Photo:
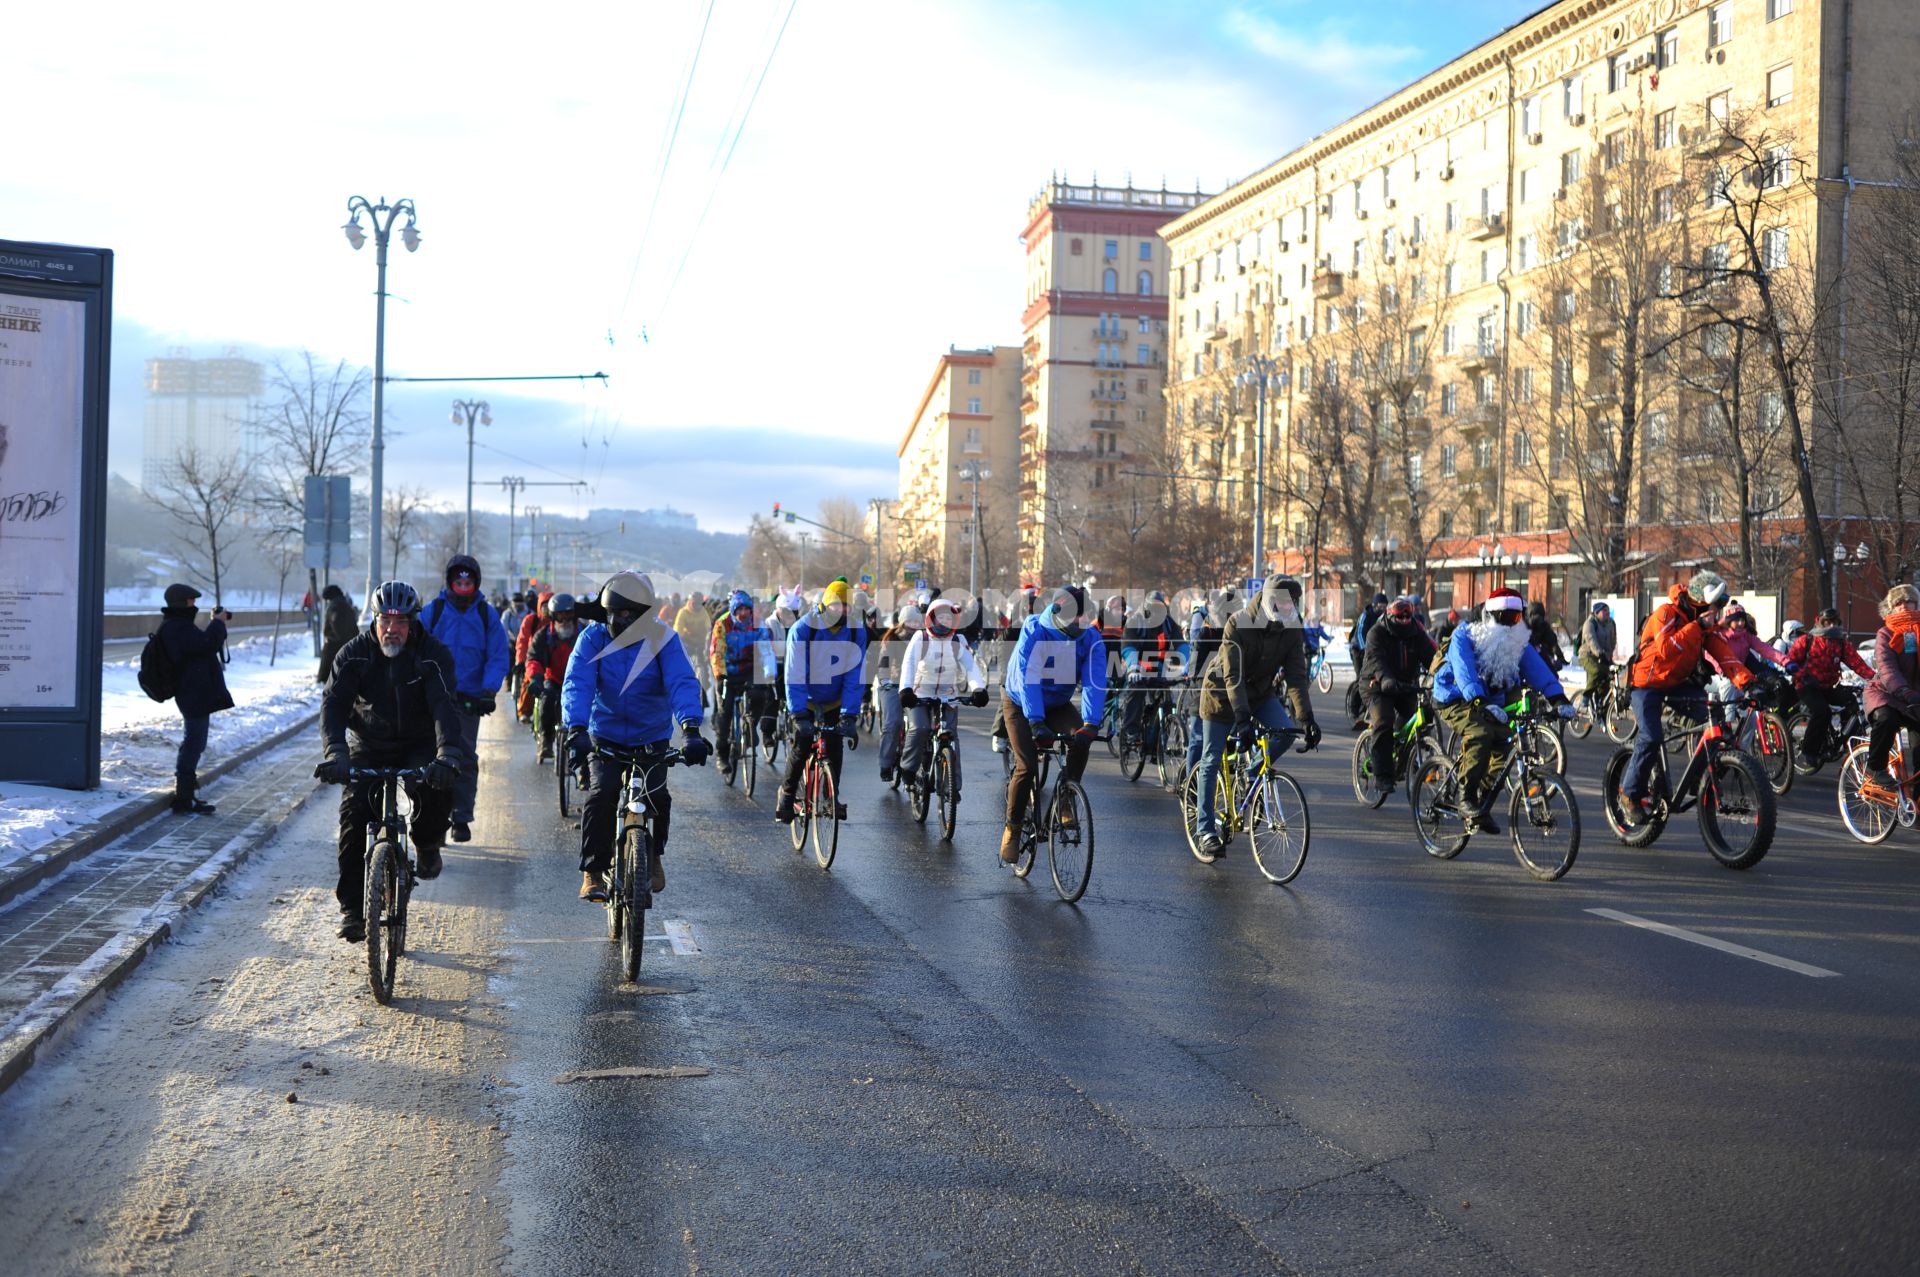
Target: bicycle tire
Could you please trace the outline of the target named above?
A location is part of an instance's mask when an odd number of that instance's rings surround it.
[[[1075,903],[1081,899],[1090,883],[1094,854],[1094,833],[1090,807],[1084,791],[1078,783],[1063,777],[1056,782],[1053,794],[1054,818],[1049,821],[1048,844],[1050,874],[1060,898],[1067,903]]]
[[[1146,761],[1145,749],[1142,742],[1130,739],[1122,742],[1119,747],[1119,766],[1122,773],[1130,782],[1137,782],[1144,769]]]
[[[1534,878],[1543,881],[1557,881],[1572,868],[1578,853],[1580,838],[1579,812],[1572,790],[1559,776],[1549,773],[1534,773],[1522,776],[1522,783],[1514,788],[1508,806],[1510,842],[1517,860]],[[1551,834],[1565,830],[1564,843],[1551,842]],[[1525,833],[1537,836],[1531,843]]]
[[[1254,801],[1249,804],[1249,841],[1254,862],[1270,883],[1284,885],[1297,878],[1307,858],[1311,837],[1310,815],[1304,791],[1289,773],[1270,768]]]
[[[1589,698],[1584,694],[1575,702],[1576,714],[1567,724],[1567,729],[1573,733],[1575,739],[1584,740],[1589,736],[1595,725],[1589,705]]]
[[[1806,748],[1804,739],[1807,727],[1807,718],[1804,711],[1791,712],[1787,721],[1787,732],[1794,759],[1793,768],[1799,775],[1810,776],[1818,773],[1824,767],[1827,760],[1824,756],[1812,756]]]
[[[1768,778],[1770,785],[1777,796],[1784,796],[1791,788],[1795,773],[1792,743],[1778,715],[1772,711],[1762,710],[1755,714],[1754,735],[1755,752]]]
[[[727,742],[729,746],[728,756],[723,760],[715,759],[724,782],[729,788],[735,787],[739,766],[739,759],[736,751],[737,743],[737,732],[729,734],[734,738]]]
[[[956,831],[959,794],[958,786],[954,772],[955,754],[952,748],[943,746],[936,752],[934,774],[936,792],[938,796],[942,837],[946,841],[951,842]]]
[[[768,766],[772,766],[776,763],[785,728],[785,714],[783,710],[776,719],[774,731],[770,739],[763,740],[759,744],[760,754]]]
[[[1182,784],[1180,798],[1183,828],[1190,851],[1201,863],[1210,864],[1218,859],[1218,855],[1205,853],[1201,848],[1198,826],[1198,768],[1188,772]]]
[[[918,823],[925,824],[931,806],[932,790],[932,779],[930,771],[927,775],[921,776],[907,786],[910,816]],[[896,779],[900,772],[896,769]]]
[[[1663,804],[1657,804],[1647,820],[1636,821],[1629,818],[1621,791],[1624,774],[1632,753],[1631,747],[1621,746],[1611,755],[1603,771],[1601,786],[1604,817],[1618,840],[1630,848],[1645,848],[1658,840],[1666,825],[1669,815]]]
[[[837,795],[830,766],[820,765],[815,767],[817,786],[814,790],[814,801],[810,803],[809,821],[815,860],[822,871],[830,869],[836,855],[839,825]]]
[[[1162,788],[1169,792],[1178,792],[1185,780],[1188,743],[1188,730],[1185,720],[1174,714],[1164,714],[1160,729],[1157,767]]]
[[[814,791],[814,774],[818,766],[817,760],[810,758],[803,765],[793,818],[788,824],[791,843],[796,854],[802,853],[806,845],[811,819],[812,795]]]
[[[1605,727],[1608,737],[1618,745],[1628,745],[1638,728],[1633,712],[1630,698],[1621,696],[1618,692],[1612,692],[1607,696],[1605,712]]]
[[[1557,732],[1542,723],[1531,723],[1522,733],[1523,738],[1534,742],[1530,756],[1558,776],[1564,778],[1566,766],[1566,749]]]
[[[1762,765],[1745,751],[1728,749],[1714,759],[1712,773],[1703,779],[1696,812],[1701,834],[1715,860],[1729,869],[1746,870],[1759,862],[1767,853],[1774,835],[1777,818],[1777,802]],[[1750,802],[1755,821],[1751,836],[1739,847],[1729,837],[1721,816],[1730,810],[1737,812]],[[1730,803],[1729,796],[1740,795],[1739,803]]]
[[[1842,764],[1836,789],[1836,798],[1841,818],[1850,835],[1860,842],[1869,845],[1878,845],[1888,838],[1897,824],[1896,805],[1862,795],[1866,771],[1867,744],[1858,744],[1853,747]]]
[[[1470,839],[1462,816],[1453,806],[1457,801],[1457,777],[1453,766],[1444,756],[1435,756],[1417,771],[1410,786],[1415,827],[1423,848],[1431,856],[1438,859],[1451,859],[1457,856]]]
[[[400,901],[400,859],[403,854],[395,841],[384,839],[373,846],[366,869],[365,900],[366,949],[370,984],[376,1001],[383,1005],[391,1004],[399,955],[393,941],[395,914],[399,914],[399,927],[404,928],[404,915]]]
[[[749,798],[754,796],[756,786],[758,763],[756,740],[758,733],[757,723],[749,725],[741,735],[745,744],[736,743],[735,755],[744,769],[743,792]]]
[[[555,749],[556,783],[558,798],[559,813],[564,822],[570,815],[570,792],[573,762],[570,758],[565,734],[557,734]]]
[[[610,893],[609,905],[624,915],[624,927],[619,938],[622,968],[626,981],[636,981],[641,965],[644,946],[645,901],[651,896],[641,888],[642,876],[650,872],[648,858],[641,849],[647,829],[641,824],[633,823],[624,831],[619,856],[621,865],[619,891]]]
[[[1385,802],[1387,795],[1376,782],[1372,770],[1371,750],[1377,729],[1369,726],[1356,740],[1352,749],[1350,764],[1350,779],[1354,795],[1364,808],[1377,809]]]
[[[1330,663],[1323,658],[1319,663],[1319,667],[1315,677],[1315,685],[1322,694],[1330,694],[1333,684],[1333,673]]]

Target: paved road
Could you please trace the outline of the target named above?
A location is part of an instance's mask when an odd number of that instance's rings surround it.
[[[328,893],[277,885],[328,874],[326,807],[311,803],[249,872],[268,876],[206,914],[202,942],[165,954],[68,1048],[0,1102],[0,1150],[36,1176],[0,1175],[0,1242],[29,1235],[40,1269],[116,1270],[123,1223],[140,1228],[139,1261],[189,1266],[230,1247],[234,1267],[343,1268],[393,1253],[512,1272],[1907,1272],[1920,1246],[1912,1201],[1920,1127],[1917,834],[1865,849],[1835,833],[1829,775],[1795,789],[1775,852],[1751,873],[1719,869],[1683,821],[1653,851],[1629,852],[1606,837],[1592,790],[1606,747],[1574,746],[1587,832],[1578,866],[1558,884],[1531,881],[1501,843],[1440,863],[1419,852],[1402,804],[1361,812],[1345,789],[1345,733],[1296,763],[1317,820],[1312,857],[1292,888],[1268,886],[1242,853],[1205,867],[1187,855],[1170,798],[1124,781],[1097,754],[1090,785],[1100,838],[1093,888],[1076,909],[996,863],[998,772],[970,711],[963,827],[951,848],[913,824],[877,781],[871,748],[849,756],[851,822],[830,875],[792,852],[764,788],[750,801],[709,773],[677,772],[671,876],[650,947],[640,987],[619,985],[600,910],[576,902],[575,834],[560,825],[526,736],[491,718],[479,837],[424,894],[422,939],[394,1010],[373,1008],[351,951],[324,937]],[[359,1159],[385,1145],[384,1168],[412,1185],[408,1211],[350,1227]],[[1595,914],[1626,913],[1837,975],[1817,977]],[[689,1065],[708,1076],[560,1081],[570,1072]],[[203,1041],[194,1001],[219,979],[222,1033]],[[218,1129],[222,1098],[246,1082],[247,1120]],[[382,1094],[380,1059],[404,1060],[404,1096]],[[134,1117],[86,1101],[112,1076]],[[126,1187],[158,1158],[166,1194]],[[62,1220],[57,1202],[92,1199],[88,1224]],[[250,1119],[293,1155],[263,1159]],[[303,1106],[258,1104],[299,1079]],[[297,1071],[309,1059],[334,1071],[316,1083]],[[308,1202],[316,1226],[288,1230]],[[184,1129],[187,1156],[162,1155]]]

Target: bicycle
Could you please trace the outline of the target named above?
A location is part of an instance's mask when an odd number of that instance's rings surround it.
[[[1894,789],[1866,783],[1868,743],[1865,737],[1852,737],[1837,783],[1837,800],[1842,821],[1852,836],[1864,844],[1875,845],[1884,841],[1896,826],[1912,830],[1920,818],[1915,799],[1920,798],[1920,770],[1910,766],[1915,755],[1916,733],[1905,727],[1897,735],[1888,760],[1888,772],[1895,782]]]
[[[569,819],[571,790],[578,781],[575,771],[576,766],[583,768],[584,760],[571,760],[567,736],[564,726],[556,732],[555,749],[555,770],[559,812],[563,821]],[[583,790],[586,785],[578,785]]]
[[[762,761],[770,768],[775,764],[782,743],[791,739],[792,725],[791,713],[782,691],[776,690],[777,712],[775,716],[775,730],[770,738],[763,737],[759,743]],[[784,689],[784,681],[777,681],[775,689]]]
[[[1764,687],[1730,705],[1731,730],[1738,747],[1759,761],[1775,794],[1784,795],[1790,790],[1795,773],[1793,744],[1787,728],[1776,711],[1768,707],[1760,698],[1768,693]]]
[[[1580,838],[1579,812],[1572,790],[1558,772],[1546,766],[1540,750],[1530,747],[1541,710],[1519,708],[1528,698],[1523,696],[1509,710],[1509,743],[1506,760],[1474,814],[1484,817],[1503,788],[1509,792],[1507,808],[1509,841],[1518,863],[1532,876],[1541,881],[1556,881],[1571,869],[1577,857]],[[1415,772],[1410,794],[1415,826],[1425,852],[1437,859],[1450,860],[1459,855],[1473,835],[1464,825],[1467,814],[1456,755],[1434,754]],[[1558,741],[1549,731],[1545,739]]]
[[[1148,698],[1141,716],[1141,728],[1137,737],[1127,736],[1121,740],[1119,757],[1121,772],[1131,782],[1137,782],[1150,756],[1156,762],[1158,780],[1163,789],[1173,790],[1182,781],[1187,743],[1187,725],[1174,711],[1173,698],[1164,680],[1146,679],[1140,681],[1135,693]]]
[[[1394,734],[1392,779],[1397,783],[1405,783],[1408,777],[1417,773],[1429,757],[1441,751],[1434,741],[1433,726],[1436,720],[1431,708],[1428,681],[1423,677],[1415,711]],[[1356,799],[1365,807],[1377,809],[1386,801],[1387,793],[1373,775],[1372,757],[1375,729],[1370,727],[1355,740],[1351,760],[1351,782]]]
[[[607,938],[620,944],[621,967],[628,982],[636,980],[642,961],[645,915],[652,903],[650,854],[655,844],[655,813],[648,801],[648,768],[666,767],[683,760],[680,750],[622,746],[595,742],[595,753],[620,765],[619,786],[625,796],[620,809],[614,855],[607,884]]]
[[[725,783],[731,788],[744,770],[743,793],[750,798],[755,792],[757,770],[756,729],[759,722],[749,713],[749,701],[745,691],[732,694],[733,708],[727,755],[719,767]]]
[[[1848,754],[1848,742],[1854,737],[1864,735],[1867,729],[1862,686],[1842,683],[1826,691],[1831,703],[1831,716],[1825,746],[1816,756],[1805,747],[1805,737],[1808,720],[1804,707],[1794,709],[1788,715],[1786,727],[1794,758],[1794,770],[1801,775],[1817,774],[1828,762],[1843,758]]]
[[[879,706],[878,701],[881,689],[894,685],[881,683],[869,685],[863,698],[857,718],[857,728],[862,734],[871,735],[879,718]]]
[[[811,831],[815,859],[822,871],[830,869],[837,850],[838,831],[841,819],[836,786],[828,758],[826,734],[838,727],[816,726],[810,753],[803,767],[801,787],[795,798],[795,816],[788,826],[795,854],[804,850]],[[845,748],[853,749],[853,741],[848,741]]]
[[[1330,694],[1333,684],[1333,671],[1327,656],[1329,644],[1323,644],[1314,651],[1309,663],[1309,678],[1322,694]]]
[[[371,987],[377,1002],[386,1006],[392,999],[398,960],[405,950],[408,904],[417,874],[407,841],[407,818],[398,809],[401,781],[425,781],[426,767],[350,767],[348,783],[371,781],[380,783],[379,805],[368,825],[364,875],[367,962]]]
[[[1049,748],[1036,750],[1035,765],[1030,782],[1030,797],[1020,831],[1019,856],[1010,867],[1017,878],[1026,879],[1034,863],[1040,841],[1047,841],[1050,873],[1060,899],[1068,903],[1080,901],[1090,881],[1094,852],[1094,836],[1089,802],[1082,785],[1061,775],[1055,781],[1050,795],[1046,789],[1053,756],[1058,755],[1064,762],[1071,735],[1057,737]]]
[[[1760,762],[1734,745],[1728,716],[1721,700],[1708,699],[1708,721],[1681,734],[1694,742],[1692,752],[1677,785],[1670,789],[1665,750],[1654,751],[1653,804],[1643,819],[1628,810],[1620,788],[1632,750],[1626,746],[1616,750],[1608,761],[1602,777],[1603,808],[1610,827],[1624,845],[1641,849],[1654,843],[1672,817],[1695,807],[1702,837],[1714,858],[1727,868],[1744,870],[1758,863],[1767,852],[1775,831],[1777,807],[1774,793]]]
[[[1631,692],[1622,676],[1625,667],[1615,664],[1611,668],[1601,692],[1597,715],[1591,688],[1574,699],[1576,715],[1567,725],[1576,739],[1585,739],[1598,724],[1617,745],[1629,743],[1636,727],[1631,704]]]
[[[937,797],[943,839],[950,842],[956,829],[959,787],[956,775],[957,751],[954,728],[948,722],[948,712],[963,703],[958,698],[921,698],[920,703],[930,707],[933,717],[933,747],[927,763],[907,780],[910,811],[917,822],[925,824],[932,803]]]
[[[1273,765],[1273,755],[1287,753],[1298,730],[1280,731],[1276,750],[1272,733],[1261,730],[1252,749],[1240,749],[1230,742],[1216,775],[1216,817],[1222,842],[1230,844],[1237,833],[1248,832],[1254,863],[1271,884],[1290,884],[1302,870],[1310,845],[1310,817],[1304,792],[1293,776]],[[1189,848],[1201,863],[1213,863],[1220,857],[1203,849],[1200,824],[1199,771],[1195,768],[1182,786],[1182,816]]]

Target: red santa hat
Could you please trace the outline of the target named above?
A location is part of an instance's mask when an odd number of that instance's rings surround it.
[[[1489,613],[1502,610],[1523,611],[1525,607],[1525,601],[1520,593],[1510,588],[1503,587],[1493,591],[1486,600],[1483,610]]]

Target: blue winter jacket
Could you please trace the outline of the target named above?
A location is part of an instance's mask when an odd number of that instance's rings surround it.
[[[724,651],[723,656],[726,676],[731,680],[748,681],[764,685],[773,683],[776,671],[773,635],[763,623],[742,628],[728,615],[716,623],[716,631]]]
[[[1484,699],[1504,705],[1504,698],[1511,688],[1488,688],[1481,679],[1477,656],[1466,625],[1461,625],[1452,635],[1447,645],[1446,657],[1434,679],[1433,698],[1438,705]],[[1562,685],[1536,649],[1527,644],[1522,650],[1519,667],[1522,679],[1538,693],[1551,697],[1563,694]]]
[[[1092,625],[1071,637],[1058,627],[1053,607],[1025,620],[1007,665],[1004,681],[1005,693],[1031,722],[1043,721],[1046,710],[1070,703],[1077,688],[1081,694],[1081,715],[1084,723],[1097,725],[1103,716],[1106,694],[1106,656],[1104,639]]]
[[[700,685],[677,634],[670,627],[653,625],[654,636],[624,647],[613,647],[614,638],[605,623],[593,622],[583,627],[568,662],[562,688],[562,718],[567,730],[585,724],[594,738],[623,746],[650,745],[670,741],[675,725],[698,727],[702,721]]]
[[[464,610],[456,606],[448,590],[443,590],[437,599],[427,604],[421,614],[422,626],[453,653],[457,694],[464,696],[495,695],[504,681],[510,666],[510,646],[499,615],[484,599],[477,598]]]
[[[866,627],[845,621],[838,630],[828,630],[817,608],[795,622],[787,637],[785,681],[789,712],[797,714],[807,710],[812,704],[837,705],[843,715],[857,714],[864,691],[864,665],[868,642]]]

